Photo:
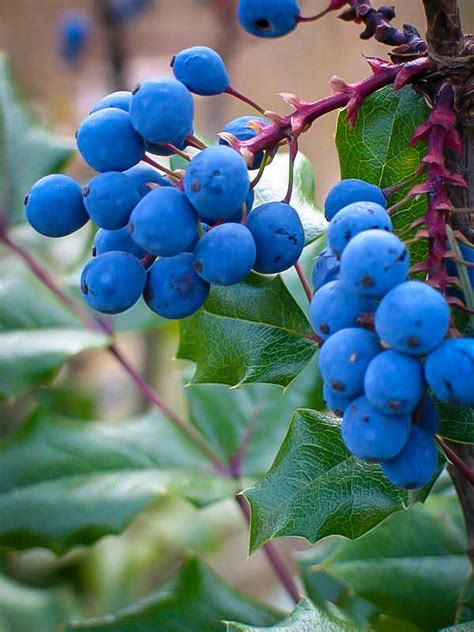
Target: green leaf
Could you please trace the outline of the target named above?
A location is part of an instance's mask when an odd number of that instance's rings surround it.
[[[474,620],[472,620],[472,621],[449,627],[443,629],[438,632],[446,632],[450,631],[457,632],[473,632],[474,630]]]
[[[281,614],[240,594],[225,584],[206,566],[198,560],[190,560],[180,571],[178,575],[151,595],[137,603],[114,614],[103,618],[81,623],[72,623],[65,627],[67,632],[72,630],[102,632],[223,632],[226,628],[222,620],[237,619],[258,625],[271,625],[281,618]]]
[[[30,276],[15,275],[5,277],[0,280],[0,397],[15,397],[27,392],[37,386],[51,381],[65,362],[71,357],[85,350],[103,348],[109,343],[106,335],[82,328],[79,321],[66,310],[51,294],[46,288]]]
[[[240,470],[243,475],[254,478],[263,475],[271,464],[284,437],[292,414],[295,409],[302,406],[312,407],[318,404],[318,386],[321,380],[315,357],[292,384],[284,392],[280,387],[272,385],[244,385],[235,389],[219,385],[191,385],[186,389],[193,423],[207,440],[223,462],[228,462],[236,459],[236,455],[241,454]]]
[[[73,143],[52,134],[39,125],[29,107],[19,99],[12,78],[9,64],[5,55],[0,53],[0,211],[9,213],[13,223],[24,221],[24,198],[33,184],[42,177],[50,173],[62,170],[73,154]]]
[[[383,614],[407,620],[419,626],[424,630],[436,630],[452,622],[455,618],[457,595],[469,572],[469,562],[466,554],[467,540],[462,526],[462,515],[456,497],[432,497],[426,507],[415,505],[406,512],[396,514],[356,541],[343,541],[332,549],[324,560],[317,557],[313,573],[327,575],[346,589],[344,597],[338,596],[337,606],[345,608],[344,598],[355,595],[377,606]]]
[[[429,486],[417,492],[408,492],[392,485],[383,476],[379,466],[362,463],[349,454],[340,437],[340,425],[337,419],[311,410],[300,410],[295,412],[288,433],[270,470],[256,485],[245,492],[252,508],[251,535],[251,551],[255,550],[271,538],[290,535],[303,537],[313,543],[329,535],[340,534],[352,539],[360,537],[394,512],[406,509],[414,502],[425,499],[429,490]]]
[[[77,544],[89,544],[107,534],[120,533],[132,519],[163,495],[181,496],[200,506],[231,496],[236,490],[236,483],[211,473],[200,452],[165,419],[156,412],[128,422],[108,423],[69,420],[40,411],[14,435],[0,443],[0,544],[21,548],[44,546],[60,553]]]
[[[41,632],[50,632],[57,629],[59,624],[71,615],[71,605],[67,594],[63,590],[53,589],[44,590],[22,585],[12,580],[0,575],[0,630],[4,632],[24,632],[28,631]]]
[[[386,87],[365,100],[358,117],[356,125],[351,130],[345,112],[340,114],[337,127],[336,144],[339,155],[342,178],[359,178],[386,188],[402,182],[415,174],[426,152],[426,145],[421,142],[410,148],[409,142],[416,127],[427,119],[430,111],[422,96],[409,87],[396,92],[390,87]],[[396,232],[405,240],[414,236],[415,230],[409,228],[410,224],[424,213],[426,206],[426,197],[422,195],[419,200],[411,200],[403,205],[391,216]],[[426,252],[426,242],[417,242],[410,248],[413,261],[421,260]],[[404,187],[390,198],[390,205],[398,202],[404,198],[414,183]]]
[[[474,443],[474,408],[467,406],[457,406],[445,404],[437,401],[437,406],[440,414],[441,422],[439,433],[442,437],[461,443]]]
[[[270,627],[258,627],[231,622],[228,623],[228,632],[263,632],[267,631],[280,632],[308,632],[312,631],[331,632],[362,632],[363,629],[355,624],[343,621],[334,617],[328,613],[322,610],[318,610],[309,600],[303,600],[298,605],[294,611],[287,617],[279,623]]]
[[[268,277],[252,273],[244,283],[231,287],[215,287],[203,308],[192,317],[181,322],[181,337],[178,357],[194,361],[197,365],[193,383],[221,383],[233,385],[258,382],[288,386],[303,369],[318,349],[312,337],[309,321],[285,286],[280,277]]]
[[[315,199],[315,182],[311,163],[308,158],[299,152],[295,161],[293,190],[290,204],[297,210],[303,225],[305,233],[305,243],[309,244],[323,234],[327,223],[322,212],[317,206]],[[265,169],[264,175],[255,189],[256,198],[254,206],[283,199],[287,192],[289,173],[289,157],[288,153],[279,152],[270,164]]]

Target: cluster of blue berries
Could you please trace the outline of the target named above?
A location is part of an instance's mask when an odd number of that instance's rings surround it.
[[[93,256],[82,272],[81,287],[84,298],[93,309],[106,314],[120,313],[130,308],[143,296],[149,307],[161,317],[176,319],[188,317],[204,304],[212,285],[229,286],[241,282],[252,271],[271,275],[288,269],[299,259],[304,245],[304,232],[298,213],[285,202],[271,202],[252,209],[254,197],[248,170],[260,164],[263,156],[256,154],[248,166],[241,154],[225,142],[205,148],[194,155],[185,172],[170,173],[167,178],[150,166],[139,164],[149,152],[160,156],[184,149],[193,131],[194,104],[191,92],[201,95],[219,94],[229,88],[229,78],[222,59],[212,49],[197,47],[182,52],[171,61],[175,78],[153,78],[145,81],[132,92],[118,92],[108,95],[96,104],[77,132],[77,146],[86,163],[99,173],[83,187],[66,175],[48,175],[33,186],[26,200],[26,214],[30,223],[39,233],[51,237],[62,237],[75,231],[91,220],[99,227],[95,240]],[[256,125],[268,125],[268,120],[257,117],[241,117],[228,124],[226,132],[241,141],[256,135]]]
[[[380,463],[385,476],[396,485],[410,489],[422,487],[433,477],[437,464],[437,452],[434,437],[438,430],[439,418],[435,402],[429,392],[443,402],[462,405],[474,405],[474,339],[446,338],[450,324],[450,309],[442,294],[423,281],[407,280],[409,269],[409,254],[405,245],[393,232],[384,194],[380,188],[359,180],[342,180],[330,191],[325,204],[326,217],[330,222],[327,233],[328,246],[316,259],[313,272],[314,295],[310,313],[313,330],[324,342],[320,351],[319,364],[324,381],[324,395],[328,407],[342,418],[342,437],[351,454],[364,461]]]

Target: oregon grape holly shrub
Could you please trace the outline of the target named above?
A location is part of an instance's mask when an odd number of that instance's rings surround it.
[[[369,58],[370,76],[354,85],[332,78],[333,95],[311,104],[284,92],[293,113],[285,116],[266,111],[236,89],[220,55],[204,45],[180,51],[170,62],[173,76],[152,76],[130,91],[111,93],[92,106],[76,133],[76,150],[96,175],[82,184],[61,172],[71,149],[37,127],[29,112],[16,100],[3,58],[1,81],[2,160],[6,166],[0,180],[3,215],[0,238],[8,252],[0,294],[2,398],[23,398],[51,381],[68,358],[91,348],[107,348],[158,411],[117,424],[73,420],[44,403],[0,445],[0,544],[13,549],[44,547],[62,555],[78,545],[92,545],[106,535],[119,534],[160,497],[177,497],[199,509],[234,496],[249,518],[251,552],[262,547],[296,606],[288,616],[235,592],[197,558],[186,560],[174,577],[142,601],[102,619],[69,623],[87,618],[87,611],[68,611],[55,593],[30,589],[68,630],[295,630],[441,630],[457,623],[474,626],[474,605],[460,505],[444,472],[447,463],[473,484],[474,474],[455,448],[474,443],[474,373],[472,244],[454,223],[450,188],[468,186],[447,156],[463,151],[455,114],[461,88],[440,75],[426,44],[413,27],[394,28],[394,8],[374,9],[369,2],[334,0],[322,15],[303,17],[295,0],[239,0],[238,17],[248,33],[267,38],[281,36],[336,9],[347,22],[364,22],[365,34],[396,48],[390,61]],[[114,332],[166,326],[168,320],[180,320],[179,356],[196,367],[188,390],[189,418],[184,420],[166,407],[116,346]],[[336,138],[342,173],[318,210],[310,164],[298,151],[298,140],[321,115],[340,109]],[[222,93],[240,99],[248,110],[216,133],[215,142],[204,142],[195,131],[194,95],[211,98]],[[55,281],[56,271],[68,272],[56,258],[52,238],[66,238],[87,225],[95,226],[90,257],[81,264],[79,287]],[[300,580],[296,580],[266,544],[279,536],[301,536],[317,546],[298,561]],[[23,219],[44,238],[24,237]],[[0,606],[0,616],[12,617],[13,608]],[[87,228],[70,239],[85,243]]]

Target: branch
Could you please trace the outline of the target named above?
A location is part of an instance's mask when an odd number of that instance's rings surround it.
[[[447,57],[455,57],[461,54],[464,44],[464,37],[462,27],[458,0],[423,0],[423,3],[428,26],[426,36],[431,55],[433,52],[436,56]]]

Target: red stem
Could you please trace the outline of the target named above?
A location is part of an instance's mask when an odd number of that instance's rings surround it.
[[[463,476],[467,480],[474,486],[474,473],[452,448],[449,446],[445,440],[438,436],[436,436],[436,439],[446,455],[451,462],[458,470]]]
[[[294,264],[294,267],[297,273],[302,285],[309,302],[311,303],[313,296],[313,292],[311,286],[307,277],[304,271],[300,262],[299,261]]]
[[[145,155],[142,160],[144,162],[171,177],[179,180],[179,176],[174,172],[166,167],[157,162],[147,155]]]
[[[265,115],[265,110],[254,101],[248,97],[233,88],[229,86],[224,92],[240,100],[253,108],[257,111],[262,115]]]

